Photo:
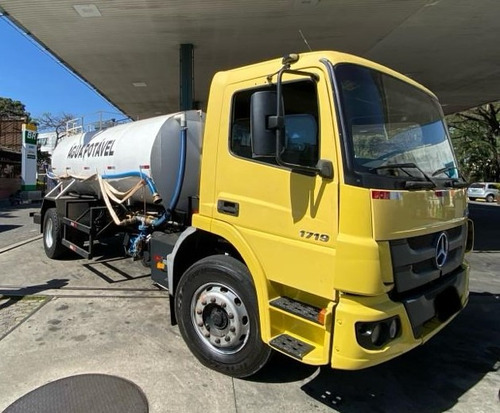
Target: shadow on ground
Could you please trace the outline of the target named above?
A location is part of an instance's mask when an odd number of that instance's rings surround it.
[[[303,364],[289,357],[277,352],[274,352],[271,359],[265,367],[256,374],[250,377],[245,379],[246,380],[254,382],[269,383],[283,383],[294,382],[304,380],[313,375],[318,370],[318,366],[311,366]]]
[[[24,297],[36,294],[46,290],[56,289],[60,289],[67,285],[69,281],[68,279],[54,279],[50,280],[44,284],[33,285],[24,287],[19,289],[11,290],[0,290],[0,294],[4,297],[1,298],[8,298],[8,300],[0,305],[0,310],[8,307],[23,299]]]
[[[0,218],[14,218],[19,216],[18,214],[27,209],[39,208],[41,204],[39,203],[31,203],[22,205],[18,205],[14,206],[9,204],[4,201],[0,201]]]
[[[123,237],[120,235],[100,240],[94,247],[94,258],[91,260],[82,264],[83,267],[109,284],[118,284],[129,281],[145,278],[151,277],[150,268],[143,267],[144,271],[138,274],[136,269],[141,267],[135,267],[134,271],[130,271],[130,265],[133,264],[133,259],[125,254],[123,243]],[[70,254],[74,257],[81,258],[75,254]],[[128,265],[123,265],[124,259]]]
[[[102,239],[95,241],[92,250],[93,257],[90,261],[97,262],[102,262],[127,258],[124,251],[123,242],[123,236],[120,234],[115,236]],[[83,260],[84,258],[73,251],[69,249],[66,249],[63,255],[56,259],[60,261],[72,261]],[[80,241],[79,246],[88,251],[88,242],[82,245]]]
[[[115,284],[145,278],[150,278],[150,270],[145,268],[144,269],[145,274],[137,275],[132,275],[125,269],[120,268],[117,264],[123,261],[124,259],[131,260],[131,258],[123,258],[121,257],[113,258],[102,257],[94,262],[92,262],[81,265],[85,268],[109,284]]]
[[[0,232],[7,232],[7,231],[15,229],[20,227],[23,225],[0,225]]]
[[[303,391],[313,398],[339,412],[358,412],[362,411],[379,412],[441,412],[452,408],[464,394],[473,388],[487,373],[500,370],[500,296],[486,293],[482,294],[471,293],[470,301],[466,309],[443,331],[423,346],[387,363],[364,370],[356,371],[343,371],[322,367],[318,375],[302,387]],[[496,400],[498,394],[484,395],[490,400]]]
[[[303,365],[282,355],[276,357],[257,375],[252,377],[252,381],[272,383],[282,383],[312,379],[300,388],[304,392],[314,399],[330,407],[335,411],[348,413],[367,412],[382,412],[386,413],[407,412],[441,412],[452,408],[462,396],[475,386],[489,372],[500,371],[500,295],[471,293],[469,303],[465,310],[438,335],[422,346],[400,357],[379,366],[357,371],[334,370],[327,366],[319,368]],[[493,401],[498,397],[497,393],[484,396]]]

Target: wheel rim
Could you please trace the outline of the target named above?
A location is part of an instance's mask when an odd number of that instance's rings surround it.
[[[191,303],[191,320],[198,335],[206,346],[210,349],[222,354],[234,354],[244,347],[248,339],[250,331],[250,321],[247,310],[243,302],[235,292],[222,284],[214,283],[202,285],[193,296]]]
[[[48,248],[51,248],[54,242],[53,235],[53,223],[52,219],[48,218],[45,226],[44,235],[45,243]]]

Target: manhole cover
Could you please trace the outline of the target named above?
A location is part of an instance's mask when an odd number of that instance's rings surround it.
[[[114,376],[99,374],[84,374],[60,379],[40,387],[28,393],[7,407],[4,413],[116,413],[137,413],[148,412],[148,402],[142,390],[135,384],[125,379]]]

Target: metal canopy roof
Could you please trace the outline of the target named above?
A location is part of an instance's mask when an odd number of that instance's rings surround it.
[[[422,83],[438,95],[447,114],[500,99],[500,0],[241,0],[235,1],[213,0],[97,0],[90,2],[76,0],[0,0],[0,7],[9,18],[44,45],[67,66],[80,75],[116,106],[133,118],[143,118],[176,111],[179,107],[179,44],[188,43],[194,44],[195,78],[195,100],[206,109],[210,79],[216,71],[277,57],[287,53],[308,51],[301,32],[313,50],[337,50],[359,55],[386,65],[407,75]]]

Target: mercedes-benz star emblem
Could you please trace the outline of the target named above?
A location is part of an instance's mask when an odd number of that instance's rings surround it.
[[[445,264],[448,256],[449,250],[449,242],[447,234],[443,231],[439,236],[436,246],[436,250],[435,261],[437,268],[441,269]]]

